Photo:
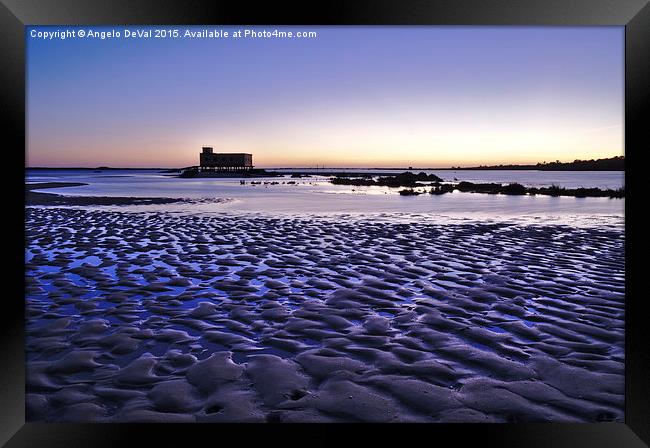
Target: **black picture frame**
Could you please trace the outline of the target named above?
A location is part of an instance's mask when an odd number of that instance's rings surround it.
[[[646,266],[641,260],[643,165],[640,159],[649,146],[647,124],[649,108],[648,81],[650,77],[650,7],[647,0],[463,0],[427,1],[416,0],[314,1],[300,3],[228,1],[82,0],[0,0],[0,99],[5,147],[3,173],[6,209],[4,216],[5,240],[4,301],[0,317],[0,443],[10,447],[133,446],[140,437],[147,445],[176,446],[194,437],[207,437],[215,443],[224,443],[224,433],[249,444],[252,433],[266,437],[269,442],[341,442],[340,429],[346,429],[346,442],[354,443],[354,438],[365,439],[371,435],[387,440],[421,437],[435,444],[447,440],[455,446],[474,445],[509,447],[641,447],[650,442],[650,350],[646,347],[650,336],[642,306],[647,299],[643,282]],[[25,423],[24,391],[24,288],[19,279],[23,278],[24,240],[24,192],[25,105],[25,45],[24,30],[26,25],[175,24],[207,24],[224,24],[439,25],[612,25],[625,26],[625,67],[626,229],[626,388],[625,423],[567,424],[495,424],[411,425],[405,430],[403,425],[295,425],[256,425],[254,432],[241,428],[225,429],[207,425],[170,425]]]

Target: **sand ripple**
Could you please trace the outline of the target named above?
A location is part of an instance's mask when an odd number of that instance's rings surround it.
[[[624,396],[624,244],[622,228],[590,229],[553,225],[391,223],[307,218],[265,218],[189,216],[30,208],[26,211],[27,397],[27,412],[29,421],[277,422],[338,421],[399,422],[623,421]]]

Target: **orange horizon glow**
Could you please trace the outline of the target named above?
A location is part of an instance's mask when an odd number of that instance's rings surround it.
[[[211,144],[218,138],[204,138],[191,144],[180,142],[166,146],[158,141],[143,141],[137,145],[117,144],[92,146],[86,142],[82,151],[77,141],[62,142],[60,148],[53,149],[57,156],[56,162],[47,163],[46,158],[31,158],[29,150],[27,154],[28,167],[84,167],[91,168],[101,166],[131,168],[177,168],[197,165],[201,146],[212,146],[216,152],[244,152],[253,154],[253,165],[260,167],[307,167],[324,166],[332,168],[354,168],[421,167],[442,168],[508,164],[519,165],[556,161],[571,162],[577,159],[584,160],[606,158],[623,155],[623,125],[615,125],[579,132],[520,132],[510,136],[491,133],[479,133],[455,137],[453,133],[434,135],[427,139],[427,132],[401,139],[395,134],[386,133],[372,136],[348,135],[341,134],[319,142],[307,149],[299,143],[278,138],[277,142],[261,142],[250,139],[240,143],[235,138],[229,141],[222,138],[223,145]],[[124,154],[129,154],[128,163],[124,159]],[[305,134],[304,138],[314,138]]]
[[[197,165],[201,146],[212,146],[216,152],[251,152],[256,167],[416,167],[441,168],[598,159],[624,155],[624,27],[426,27],[316,27],[318,38],[299,40],[66,40],[27,39],[27,144],[26,163],[28,167],[69,167],[178,168]]]

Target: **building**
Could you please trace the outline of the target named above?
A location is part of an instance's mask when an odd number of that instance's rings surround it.
[[[202,147],[202,151],[200,155],[199,171],[249,171],[253,169],[252,158],[252,154],[244,153],[214,153],[212,147]]]

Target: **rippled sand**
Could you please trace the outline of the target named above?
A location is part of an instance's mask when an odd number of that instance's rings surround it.
[[[392,223],[358,220],[175,216],[171,215],[29,208],[25,213],[28,242],[26,261],[27,365],[27,416],[29,421],[310,422],[362,421],[373,422],[415,422],[623,421],[624,398],[624,228],[576,228],[554,225]]]

